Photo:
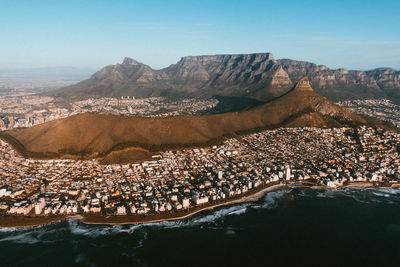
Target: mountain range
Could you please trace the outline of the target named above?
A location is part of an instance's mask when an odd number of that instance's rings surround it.
[[[11,143],[19,152],[28,157],[41,158],[100,158],[104,163],[123,162],[130,162],[148,157],[152,152],[166,149],[207,145],[218,143],[225,137],[234,136],[264,129],[272,129],[280,127],[336,127],[362,125],[369,124],[366,120],[350,110],[332,103],[326,98],[313,91],[307,77],[302,77],[290,90],[274,100],[245,111],[218,114],[195,116],[188,115],[163,118],[148,118],[128,116],[104,115],[88,113],[75,115],[70,117],[49,122],[28,128],[18,128],[1,133],[1,137]]]
[[[351,71],[343,69],[332,70],[325,66],[302,61],[286,59],[275,59],[271,53],[257,53],[252,54],[197,56],[184,57],[178,62],[166,68],[156,70],[131,58],[125,58],[121,64],[107,66],[95,73],[88,79],[73,85],[47,93],[48,95],[69,100],[78,100],[93,97],[108,97],[133,96],[138,97],[161,96],[209,96],[216,95],[245,97],[265,101],[271,100],[287,92],[300,77],[308,76],[311,84],[316,92],[333,101],[353,99],[387,98],[400,104],[400,72],[389,68],[383,68],[367,71]]]

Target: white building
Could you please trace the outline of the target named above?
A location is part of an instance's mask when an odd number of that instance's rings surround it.
[[[183,198],[182,201],[182,206],[185,210],[186,209],[190,207],[190,200],[187,198]]]
[[[126,215],[126,210],[125,206],[118,206],[117,209],[117,215]]]
[[[290,166],[286,166],[285,171],[285,178],[286,180],[290,180],[291,178],[291,171]]]
[[[208,197],[204,195],[196,194],[192,196],[192,198],[195,204],[198,205],[206,203],[209,201]]]

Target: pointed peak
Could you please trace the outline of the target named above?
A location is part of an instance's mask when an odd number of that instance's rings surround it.
[[[122,65],[137,65],[140,63],[131,58],[127,57],[125,57],[123,61]]]
[[[313,91],[313,89],[312,89],[307,76],[303,76],[303,77],[299,79],[294,88],[294,90],[299,91]]]

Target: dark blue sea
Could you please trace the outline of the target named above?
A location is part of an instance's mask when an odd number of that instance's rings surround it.
[[[305,189],[282,189],[268,193],[257,202],[240,204],[197,215],[187,220],[131,226],[86,226],[74,220],[70,220],[36,228],[0,230],[0,266],[242,266],[400,266],[400,191],[381,189],[358,189],[332,190],[303,188]]]

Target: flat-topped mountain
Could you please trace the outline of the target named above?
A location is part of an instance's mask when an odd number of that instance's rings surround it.
[[[217,95],[247,97],[265,101],[278,97],[288,91],[298,79],[304,75],[308,76],[315,91],[333,100],[368,98],[388,98],[400,103],[400,72],[387,68],[378,69],[369,71],[350,71],[342,69],[332,70],[324,66],[306,62],[287,59],[275,60],[271,53],[257,53],[255,54],[197,56],[183,57],[179,62],[161,70],[155,70],[130,58],[125,58],[122,64],[110,65],[97,72],[89,79],[73,85],[48,93],[48,95],[75,100],[93,97],[108,97],[133,96],[137,97],[162,96],[206,96]]]
[[[151,150],[160,150],[188,146],[198,146],[218,142],[223,136],[230,136],[262,129],[271,129],[279,127],[301,127],[305,126],[326,127],[339,127],[347,125],[355,125],[366,124],[365,120],[347,109],[334,104],[316,93],[311,88],[307,77],[302,77],[290,91],[278,98],[262,105],[245,111],[220,114],[196,116],[182,116],[163,118],[148,118],[124,116],[89,114],[81,114],[49,122],[29,128],[14,129],[3,133],[2,137],[9,141],[24,155],[34,157],[53,157],[58,158],[80,156],[87,158],[100,157],[106,162],[124,162],[133,160],[149,154]]]
[[[153,70],[148,66],[126,57],[122,64],[108,66],[97,72],[89,79],[79,83],[50,93],[52,96],[76,99],[104,96],[115,97],[130,95],[141,97],[177,94],[201,96],[214,94],[234,96],[246,96],[264,100],[276,97],[290,89],[293,85],[286,72],[276,62],[271,53],[258,53],[260,54],[227,55],[183,57],[179,62],[161,70]]]

